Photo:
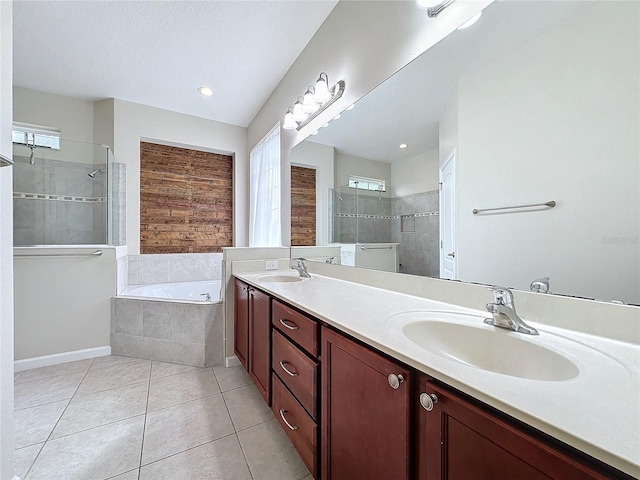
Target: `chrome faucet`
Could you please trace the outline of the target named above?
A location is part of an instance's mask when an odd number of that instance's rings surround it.
[[[292,266],[291,269],[298,271],[300,277],[307,278],[311,278],[311,275],[308,273],[307,268],[304,262],[306,260],[303,258],[291,258],[297,262],[296,265]]]
[[[531,282],[530,286],[530,290],[535,292],[542,293],[548,293],[549,291],[549,277],[542,277]]]
[[[494,297],[494,302],[486,305],[487,311],[493,314],[491,318],[485,318],[484,323],[494,326],[513,330],[520,333],[535,335],[540,333],[534,328],[529,326],[517,315],[512,292],[508,288],[500,287],[490,287]]]

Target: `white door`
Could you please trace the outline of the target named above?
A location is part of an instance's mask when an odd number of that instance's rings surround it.
[[[440,193],[439,197],[440,205],[440,277],[444,279],[457,279],[456,239],[455,220],[455,167],[456,149],[454,149],[445,162],[440,168]]]

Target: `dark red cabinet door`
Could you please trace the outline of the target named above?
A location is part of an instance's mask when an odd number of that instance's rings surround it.
[[[405,480],[411,476],[409,447],[410,437],[410,408],[411,378],[408,370],[378,353],[324,326],[321,333],[322,353],[322,460],[321,475],[324,480],[354,480],[358,479]],[[403,380],[396,390],[390,386],[388,375],[402,376]]]
[[[234,352],[244,368],[248,371],[249,327],[249,307],[248,300],[249,288],[247,284],[236,279],[234,284],[235,288],[234,309]]]
[[[269,406],[271,406],[271,396],[270,392],[271,376],[271,300],[269,296],[251,287],[249,293],[249,373],[261,394]]]
[[[472,402],[455,392],[429,380],[426,376],[419,376],[416,403],[421,393],[434,394],[437,400],[430,412],[418,404],[419,430],[417,436],[417,459],[419,480],[537,480],[542,479],[571,480],[599,480],[615,478],[598,472],[590,466],[558,449],[522,428],[514,422]]]

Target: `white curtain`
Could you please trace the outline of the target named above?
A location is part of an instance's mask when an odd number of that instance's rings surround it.
[[[281,246],[281,197],[280,140],[279,135],[280,127],[278,123],[267,135],[250,153],[250,209],[249,246],[256,247],[268,247]]]

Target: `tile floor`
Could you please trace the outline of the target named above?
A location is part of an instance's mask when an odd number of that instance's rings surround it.
[[[119,356],[106,356],[15,373],[16,473],[22,480],[176,480],[312,480],[311,476],[255,387],[242,367],[199,368]]]

